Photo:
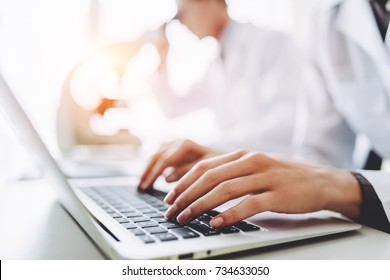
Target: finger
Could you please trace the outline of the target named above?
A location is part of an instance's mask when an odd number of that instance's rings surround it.
[[[188,173],[183,176],[173,190],[169,193],[165,199],[165,202],[169,204],[173,204],[178,196],[182,194],[186,190],[200,178],[204,174],[208,171],[214,168],[227,163],[234,161],[243,156],[244,151],[238,151],[231,153],[214,157],[209,159],[198,162]],[[209,172],[208,177],[212,176]]]
[[[159,159],[167,149],[167,147],[166,146],[162,146],[152,157],[149,162],[142,175],[139,183],[138,188],[139,189],[143,190],[150,186],[146,185],[148,184],[145,184],[146,179],[149,177],[151,171],[159,160]]]
[[[200,162],[194,170],[183,177],[178,184],[168,195],[165,200],[168,204],[173,204],[167,211],[165,215],[168,218],[172,218],[176,216],[189,205],[204,195],[218,185],[223,182],[231,179],[248,175],[252,170],[247,166],[236,159],[242,157],[243,152],[241,151],[223,156]],[[189,182],[182,183],[187,179]],[[198,173],[202,174],[200,178]],[[195,179],[195,182],[190,182]]]
[[[194,165],[200,161],[201,160],[196,160],[192,162],[191,162],[175,168],[174,169],[171,174],[170,174],[166,177],[166,181],[169,182],[174,182],[180,180]]]
[[[253,175],[236,178],[222,182],[216,187],[212,190],[191,204],[182,212],[177,216],[177,221],[184,224],[198,217],[204,213],[217,207],[230,200],[235,199],[254,192],[262,192],[266,190],[266,185],[263,184],[263,174],[257,174]]]
[[[166,168],[172,166],[174,167],[176,164],[180,164],[185,157],[188,152],[188,150],[186,146],[180,143],[171,146],[164,152],[159,156],[155,161],[149,172],[140,186],[141,189],[144,190],[153,185],[153,184]]]
[[[248,218],[256,214],[272,210],[271,206],[273,202],[272,203],[272,198],[269,192],[265,192],[265,193],[254,195],[247,198],[238,204],[223,212],[219,215],[213,218],[210,222],[210,226],[213,228],[218,229],[231,225]]]
[[[141,184],[142,185],[147,177],[148,177],[150,172],[153,168],[156,163],[159,159],[169,148],[169,147],[173,145],[173,142],[169,142],[171,143],[166,143],[161,146],[158,150],[151,158],[141,177],[139,185],[139,189]]]
[[[144,172],[141,178],[139,186],[139,189],[145,189],[149,187],[154,181],[150,178],[152,170],[154,169],[160,160],[164,160],[164,157],[168,157],[170,156],[166,155],[170,149],[172,154],[174,151],[178,150],[187,150],[191,149],[191,146],[194,150],[194,144],[197,148],[199,146],[197,145],[191,141],[187,140],[183,140],[185,141],[176,141],[169,143],[163,145],[151,160]],[[191,157],[189,158],[185,156],[182,157],[183,161],[191,161]],[[181,161],[176,162],[179,164],[180,162]]]
[[[221,184],[232,179],[237,178],[243,177],[249,175],[250,171],[248,167],[244,164],[238,161],[233,161],[210,170],[205,173],[195,182],[190,186],[182,193],[178,196],[174,203],[175,208],[178,214],[182,211],[192,203],[199,199],[211,191],[216,187]],[[190,211],[186,211],[187,214]]]

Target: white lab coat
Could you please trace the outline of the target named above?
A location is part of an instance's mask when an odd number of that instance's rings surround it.
[[[301,84],[299,77],[300,61],[297,56],[297,52],[288,36],[279,32],[257,28],[250,24],[241,24],[231,20],[219,42],[224,56],[220,55],[211,65],[202,81],[194,85],[185,96],[180,97],[174,93],[168,82],[166,70],[160,70],[151,80],[154,92],[168,117],[172,117],[191,112],[202,107],[211,108],[216,114],[218,129],[221,136],[215,145],[228,149],[244,148],[283,155],[291,155],[292,137],[294,128],[295,108],[297,93]]]
[[[305,101],[302,105],[298,133],[296,138],[301,157],[310,160],[350,168],[352,163],[352,156],[356,135],[365,134],[371,142],[372,146],[382,157],[390,158],[390,29],[388,30],[385,45],[380,35],[368,0],[327,0],[313,19],[313,29],[309,38],[310,48],[307,50],[314,65],[314,71],[306,76],[312,87],[306,92]],[[360,172],[372,183],[383,205],[390,221],[390,175],[380,171]]]

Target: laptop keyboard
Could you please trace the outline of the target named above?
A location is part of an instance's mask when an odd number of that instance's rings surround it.
[[[164,213],[170,207],[163,200],[166,194],[155,189],[152,194],[137,192],[132,187],[120,186],[110,186],[108,187],[90,187],[81,189],[95,202],[113,219],[127,230],[131,234],[137,237],[142,241],[147,244],[158,242],[165,242],[183,239],[198,238],[201,236],[213,236],[223,234],[232,234],[242,232],[258,231],[264,229],[244,221],[239,222],[234,225],[218,230],[212,229],[209,223],[211,219],[220,213],[214,210],[209,211],[186,225],[182,225],[173,220],[168,220],[164,218]]]

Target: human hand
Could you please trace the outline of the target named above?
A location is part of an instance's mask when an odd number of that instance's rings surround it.
[[[145,190],[149,189],[160,175],[168,168],[172,168],[172,172],[165,178],[169,182],[173,182],[178,180],[199,161],[212,157],[221,153],[221,152],[199,145],[189,140],[185,140],[183,141],[177,141],[163,145],[151,159],[142,176],[138,188],[140,190]]]
[[[167,196],[165,201],[171,205],[166,214],[166,218],[170,219],[176,217],[177,221],[183,224],[187,223],[204,213],[230,200],[244,196],[250,195],[235,206],[225,211],[211,220],[210,225],[214,228],[221,228],[235,223],[258,213],[268,211],[293,214],[313,212],[321,210],[331,210],[354,218],[359,215],[361,200],[360,188],[357,181],[350,172],[325,167],[305,165],[300,163],[277,160],[262,154],[243,151],[238,151],[205,160],[199,162],[178,182],[176,186]]]

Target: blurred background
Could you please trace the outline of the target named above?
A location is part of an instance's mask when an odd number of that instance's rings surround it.
[[[102,46],[136,40],[147,30],[155,30],[175,16],[176,10],[176,0],[69,0],[65,1],[35,0],[0,0],[0,70],[25,107],[29,111],[45,140],[57,157],[63,156],[57,144],[56,116],[65,80],[74,66]],[[147,83],[147,76],[154,68],[157,60],[152,48],[145,47],[139,54],[140,58],[127,68],[130,77],[128,98],[136,100],[131,111],[120,110],[102,118],[91,119],[91,125],[97,134],[112,135],[125,128],[130,129],[143,144],[141,148],[151,150],[161,143],[171,139],[189,137],[203,144],[212,143],[214,119],[213,113],[206,110],[202,110],[173,120],[167,120],[150,93]],[[240,22],[250,22],[257,26],[270,28],[290,33],[298,42],[301,37],[300,26],[316,0],[229,0],[229,16]],[[178,35],[170,41],[172,48],[185,46],[185,52],[175,52],[175,57],[170,57],[172,68],[171,85],[179,91],[183,91],[201,78],[209,62],[215,54],[215,42],[209,39],[199,40],[178,22],[172,22],[169,27]],[[33,169],[25,147],[15,136],[6,121],[0,115],[0,180],[35,177],[40,173]],[[90,67],[91,71],[104,71],[104,61],[96,61]],[[89,107],[92,99],[77,100],[80,106]],[[118,77],[113,76],[102,82],[108,85]],[[186,72],[191,67],[190,75],[182,77],[181,73]],[[125,116],[134,121],[123,121]]]

